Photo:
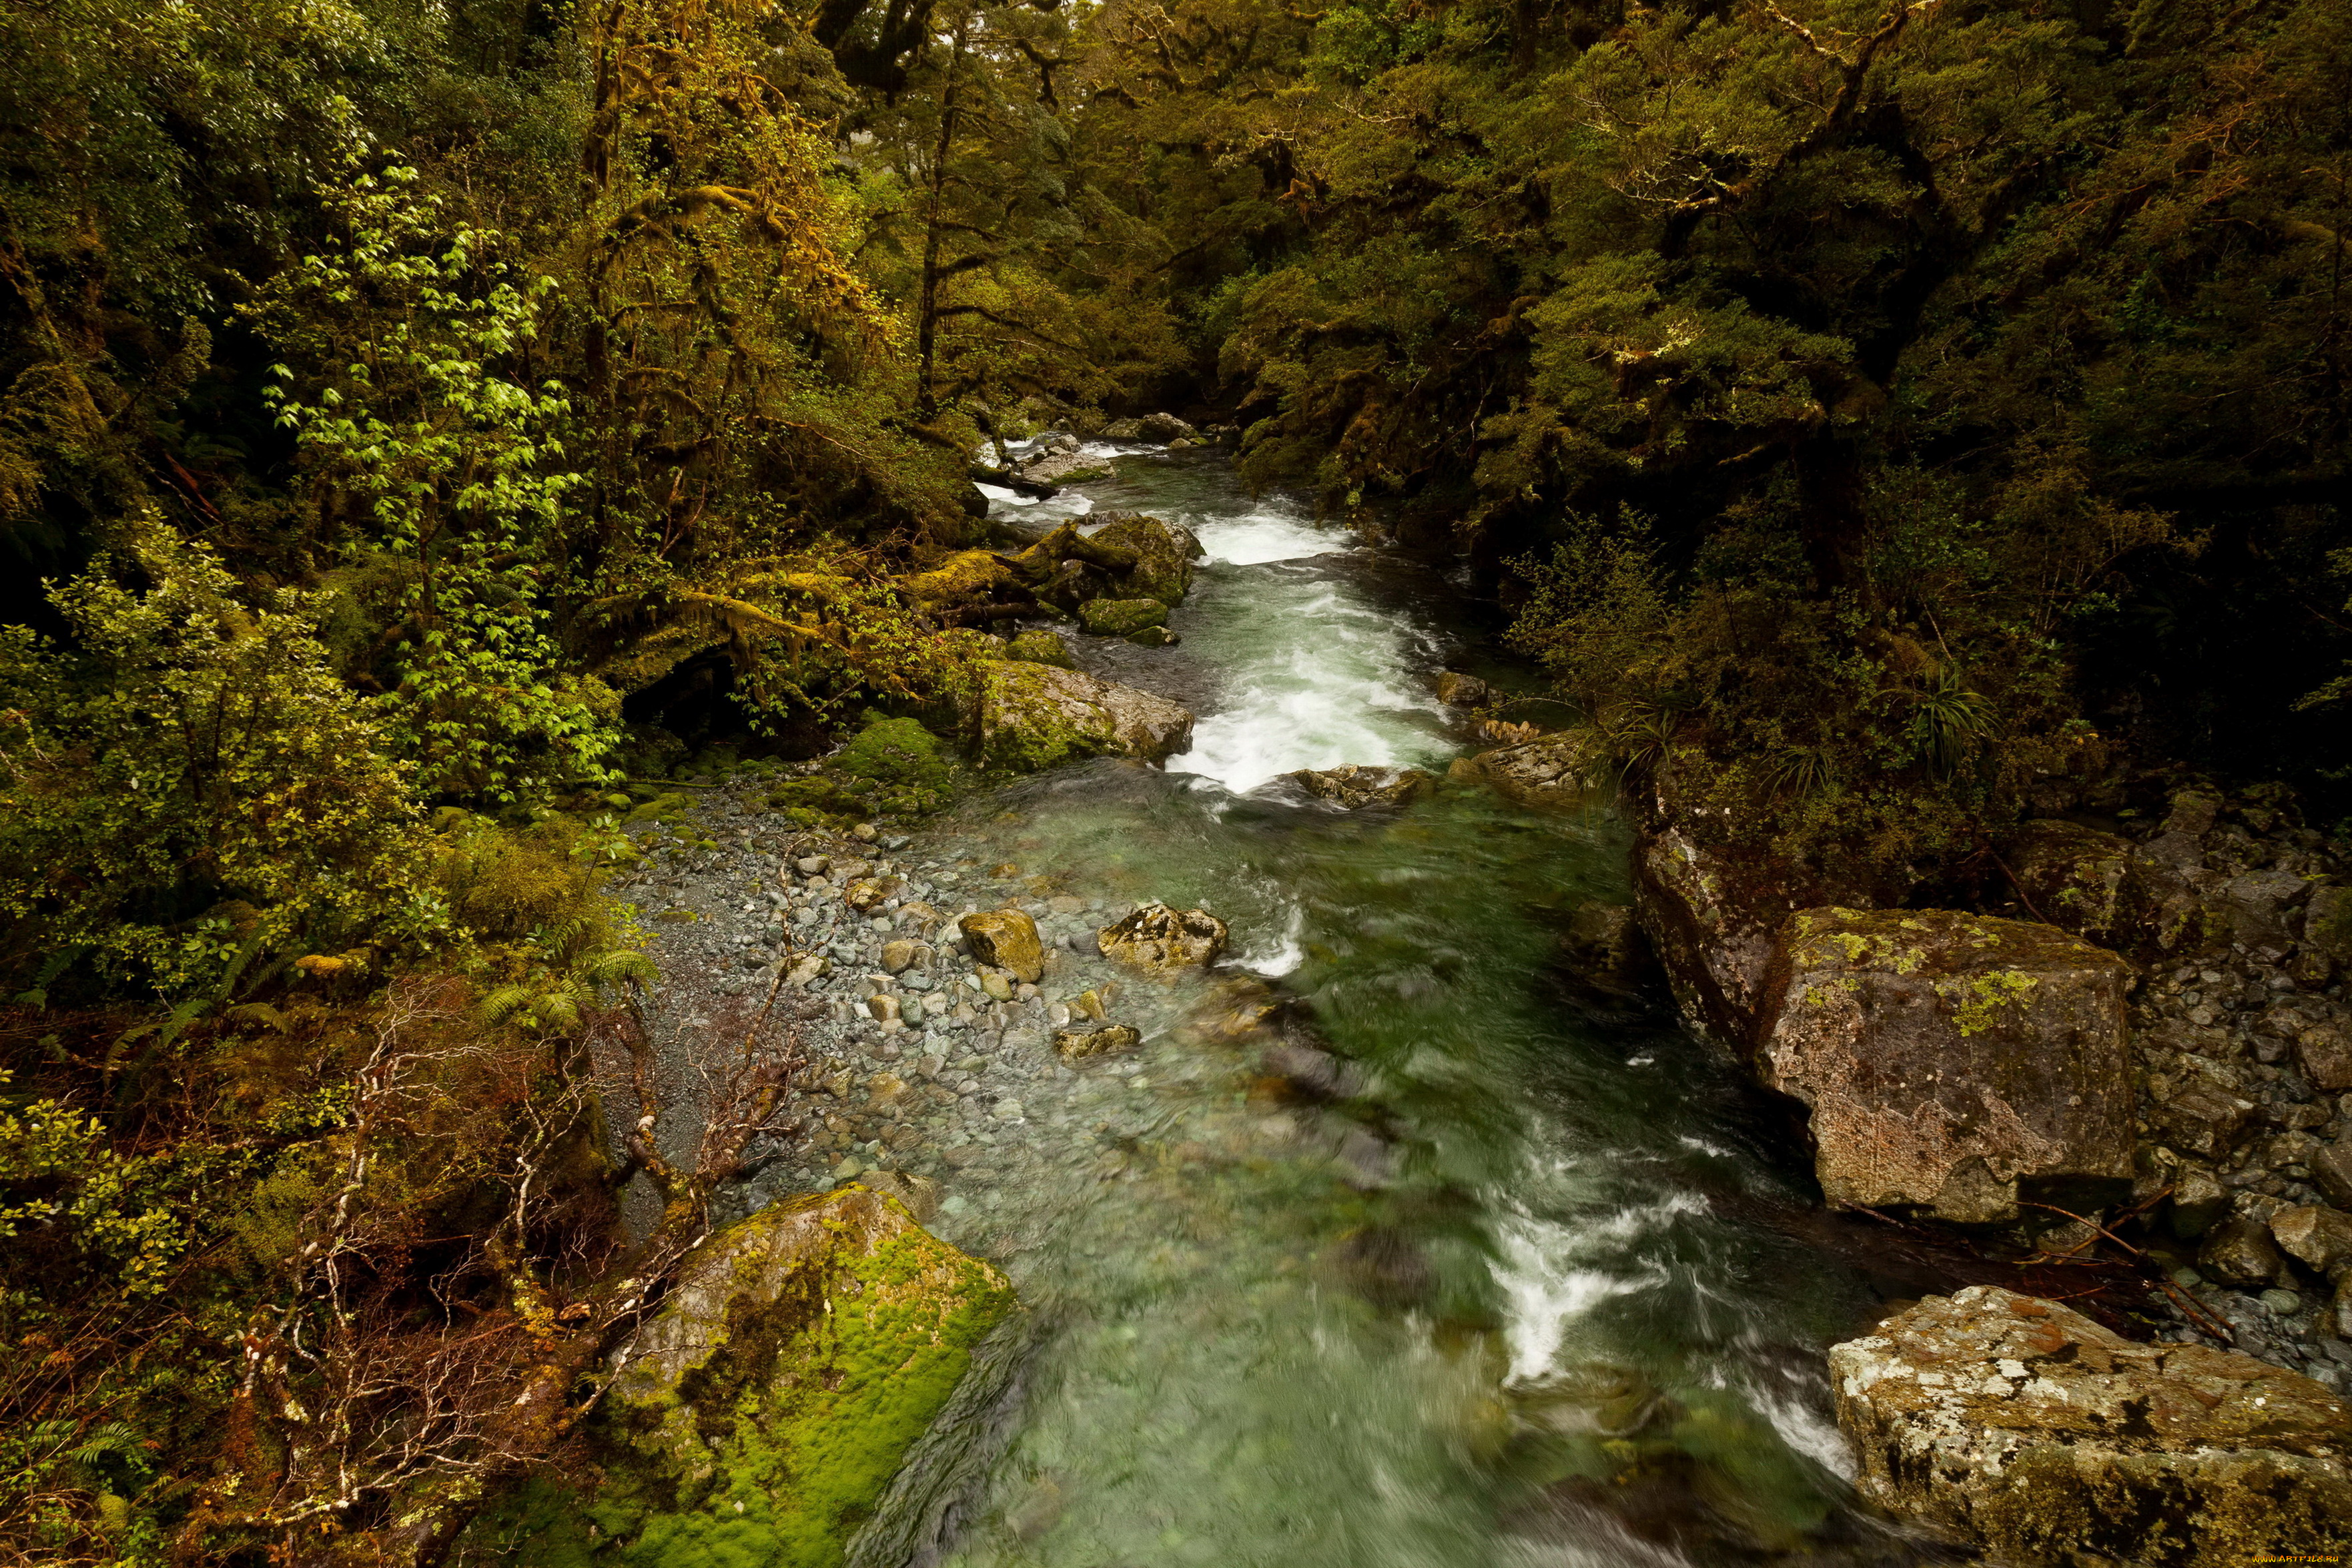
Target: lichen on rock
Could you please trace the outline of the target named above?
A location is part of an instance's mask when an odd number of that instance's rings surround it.
[[[1832,1205],[1848,1207],[1920,1206],[1949,1220],[1988,1222],[2016,1217],[2022,1180],[2105,1201],[2118,1195],[2132,1177],[2132,1093],[2126,1052],[2125,992],[2130,971],[2120,958],[2049,926],[1937,910],[1857,910],[1833,908],[1797,912],[1782,929],[1766,992],[1757,1064],[1766,1083],[1810,1107],[1818,1176]]]
[[[1047,665],[996,660],[982,665],[974,725],[978,752],[986,765],[1015,771],[1037,771],[1069,761],[1101,755],[1124,755],[1156,763],[1189,744],[1194,718],[1187,710],[1150,693]]]
[[[2198,1345],[2131,1343],[2064,1306],[1981,1285],[1919,1302],[1864,1337],[1832,1347],[1829,1359],[1841,1424],[1857,1449],[1860,1489],[1875,1502],[2019,1563],[2186,1564],[2339,1550],[2352,1535],[2352,1411],[2321,1384],[2241,1354]]]

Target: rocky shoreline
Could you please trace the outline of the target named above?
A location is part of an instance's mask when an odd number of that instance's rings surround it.
[[[1763,859],[1678,804],[1669,773],[1635,799],[1637,909],[1687,1020],[1748,1062],[1752,1077],[1800,1106],[1823,1194],[1832,1205],[1935,1226],[2022,1268],[2098,1265],[2145,1293],[2127,1315],[2146,1341],[2192,1348],[2220,1387],[2272,1387],[2275,1419],[2221,1421],[2215,1399],[2180,1393],[2147,1355],[2055,1302],[1983,1308],[1979,1289],[1929,1300],[1835,1352],[1843,1423],[1863,1459],[1863,1489],[1883,1506],[2027,1561],[2188,1562],[2203,1551],[2312,1552],[2352,1538],[2352,1415],[2337,1394],[2352,1383],[2352,1037],[2340,967],[2352,953],[2352,855],[2300,824],[2282,789],[2228,795],[2199,782],[2140,788],[2144,804],[2027,822],[1990,850],[2000,877],[1967,908],[1941,909]],[[2148,1366],[2114,1376],[2096,1400],[2046,1380],[2084,1359],[2121,1364],[2137,1357]],[[2000,1352],[2018,1312],[2073,1325],[2031,1356]],[[1870,1390],[1896,1374],[1914,1378],[1900,1420]],[[1955,1363],[1972,1358],[2000,1371],[1990,1382]],[[2113,1295],[2086,1269],[2085,1293]]]

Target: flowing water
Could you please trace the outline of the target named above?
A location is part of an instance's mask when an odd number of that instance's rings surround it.
[[[949,1415],[918,1449],[852,1563],[1120,1568],[1920,1561],[1916,1549],[1851,1510],[1822,1366],[1825,1346],[1869,1321],[1874,1298],[1863,1278],[1799,1237],[1813,1204],[1774,1123],[1717,1055],[1658,1013],[1580,994],[1558,967],[1559,932],[1580,901],[1625,899],[1625,836],[1610,816],[1535,815],[1463,785],[1399,813],[1345,814],[1269,785],[1286,771],[1353,763],[1444,768],[1472,742],[1430,692],[1441,660],[1477,657],[1476,615],[1433,570],[1391,559],[1284,504],[1247,498],[1222,461],[1139,453],[1089,495],[997,510],[1041,525],[1089,509],[1150,510],[1192,526],[1208,552],[1169,650],[1081,638],[1089,668],[1182,700],[1200,715],[1192,747],[1160,771],[1108,761],[1060,771],[976,801],[926,844],[1116,906],[1149,897],[1219,912],[1234,931],[1226,970],[1272,981],[1324,1044],[1354,1065],[1334,1104],[1309,1104],[1266,1075],[1259,1043],[1176,1022],[1212,992],[1139,998],[1145,1047],[1030,1090],[1017,1152],[962,1173],[935,1228],[1003,1265],[1032,1310],[992,1343]]]

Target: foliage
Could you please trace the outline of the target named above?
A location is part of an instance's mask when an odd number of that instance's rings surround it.
[[[392,946],[424,935],[436,919],[433,898],[415,879],[404,837],[415,822],[406,769],[387,753],[383,724],[337,676],[317,630],[325,610],[318,595],[283,589],[248,610],[217,556],[151,521],[129,551],[55,592],[54,602],[74,641],[72,651],[50,647],[27,627],[0,628],[0,768],[5,768],[5,809],[0,809],[0,912],[8,920],[5,963],[19,973],[48,957],[40,984],[53,984],[69,961],[103,983],[182,998],[257,982],[305,947],[331,952],[365,942]]]

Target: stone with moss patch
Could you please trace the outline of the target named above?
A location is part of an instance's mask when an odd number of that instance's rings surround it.
[[[1078,615],[1082,629],[1090,635],[1110,637],[1127,637],[1150,626],[1164,626],[1170,607],[1155,598],[1093,599],[1079,605]]]
[[[1128,595],[1153,599],[1170,605],[1181,604],[1188,592],[1195,563],[1206,553],[1191,531],[1159,518],[1139,514],[1116,517],[1090,535],[1098,543],[1134,551],[1138,563],[1121,575],[1121,588]]]
[[[1048,628],[1037,628],[1023,632],[1012,638],[1005,651],[1006,659],[1072,669],[1076,668],[1075,657],[1066,640],[1057,632]]]
[[[2022,1184],[2065,1207],[2098,1207],[2126,1189],[2131,1174],[2131,1093],[2126,1056],[2125,993],[2129,967],[2116,955],[2046,925],[1937,911],[1828,909],[1798,911],[1783,927],[1766,987],[1758,1065],[1767,1083],[1810,1106],[1818,1177],[1834,1206],[1920,1208],[1958,1222],[1988,1222],[2016,1217]]]
[[[986,766],[1024,773],[1088,757],[1120,754],[1156,763],[1189,745],[1194,718],[1187,710],[1153,694],[1050,666],[999,660],[982,666],[973,723],[978,755]]]
[[[857,1186],[777,1205],[710,1238],[688,1258],[663,1311],[623,1354],[596,1436],[604,1458],[598,1475],[564,1506],[528,1491],[483,1529],[506,1538],[520,1563],[549,1564],[593,1559],[631,1568],[835,1568],[900,1463],[961,1380],[974,1347],[1016,1304],[1002,1275],[925,1232],[897,1199]]]

